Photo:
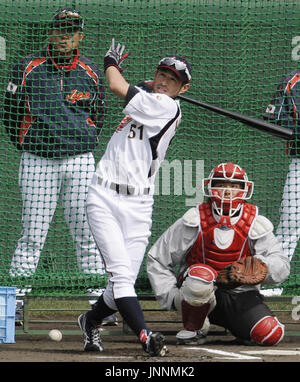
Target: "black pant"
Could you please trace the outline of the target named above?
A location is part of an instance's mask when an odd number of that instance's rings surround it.
[[[217,289],[215,293],[217,303],[215,308],[209,315],[210,323],[223,327],[229,330],[235,337],[246,340],[250,340],[250,332],[254,325],[261,319],[266,316],[274,316],[270,309],[263,303],[263,296],[257,291],[252,291],[237,293],[230,290]]]

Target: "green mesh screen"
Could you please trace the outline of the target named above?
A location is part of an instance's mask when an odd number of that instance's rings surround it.
[[[4,97],[11,68],[23,57],[48,45],[47,26],[53,14],[60,7],[71,6],[80,11],[85,20],[85,38],[80,46],[80,53],[90,59],[102,69],[103,57],[109,47],[112,37],[126,45],[131,53],[125,64],[125,77],[132,84],[152,78],[155,66],[161,57],[174,54],[185,56],[192,65],[193,72],[192,84],[188,96],[251,116],[261,118],[275,91],[281,76],[297,68],[299,57],[299,27],[300,5],[298,0],[97,0],[60,1],[53,0],[4,1],[0,0],[0,91]],[[260,213],[270,218],[276,230],[279,219],[279,210],[283,187],[290,159],[285,153],[286,142],[195,106],[182,102],[183,119],[166,157],[166,163],[158,175],[153,218],[152,234],[149,245],[172,223],[191,206],[202,200],[199,188],[201,177],[207,174],[217,163],[230,160],[238,163],[245,168],[250,179],[255,182],[255,190],[252,202],[260,206]],[[105,277],[99,273],[94,273],[92,260],[88,272],[82,272],[78,265],[75,245],[65,220],[62,204],[58,204],[43,247],[36,272],[29,278],[20,277],[12,278],[9,272],[11,260],[22,233],[22,199],[18,181],[18,174],[21,154],[9,140],[5,128],[1,126],[0,176],[1,182],[0,207],[0,285],[33,285],[32,293],[45,293],[80,294],[91,288],[105,286]],[[94,153],[97,161],[101,158],[107,143],[122,117],[122,103],[107,90],[107,110],[103,129],[99,143]],[[298,293],[300,283],[299,272],[299,248],[293,256],[291,275],[284,285],[286,293]],[[137,281],[138,291],[148,291],[149,287],[144,264]]]

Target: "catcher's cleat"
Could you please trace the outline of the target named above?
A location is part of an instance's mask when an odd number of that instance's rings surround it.
[[[104,349],[101,339],[100,335],[99,330],[96,326],[92,324],[87,320],[86,313],[85,314],[81,314],[78,318],[78,323],[83,333],[85,342],[84,343],[84,351],[90,351],[95,352],[97,351],[102,352]]]
[[[191,331],[183,329],[176,334],[177,344],[181,345],[190,344],[196,344],[198,345],[203,344],[207,341],[207,337],[203,332],[202,330]]]
[[[117,317],[113,314],[111,315],[110,315],[104,318],[101,325],[104,326],[116,326],[118,325],[118,321]]]
[[[167,354],[168,350],[165,344],[165,339],[163,335],[159,332],[153,333],[145,329],[143,329],[140,334],[139,338],[143,348],[145,352],[149,354],[151,356],[158,356],[163,357]]]

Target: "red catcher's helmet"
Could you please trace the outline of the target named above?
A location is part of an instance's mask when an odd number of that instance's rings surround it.
[[[208,196],[213,204],[213,207],[220,216],[225,215],[233,216],[235,214],[240,210],[245,200],[250,199],[252,196],[254,187],[254,183],[248,180],[248,177],[245,171],[239,166],[231,162],[226,163],[221,163],[212,170],[208,178],[204,178],[202,182],[202,189],[204,196]],[[218,183],[225,183],[238,184],[242,187],[241,188],[237,195],[234,195],[238,189],[233,187],[226,187],[222,188],[214,186]],[[227,194],[225,199],[225,191],[229,191],[230,196]]]

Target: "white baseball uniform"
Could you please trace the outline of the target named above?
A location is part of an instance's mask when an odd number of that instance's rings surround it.
[[[299,227],[300,221],[299,207],[300,189],[300,180],[299,182],[300,168],[299,121],[300,101],[299,95],[300,93],[300,73],[299,69],[295,69],[291,73],[284,75],[277,88],[276,92],[273,97],[264,114],[264,118],[269,121],[294,130],[295,139],[288,141],[287,151],[291,157],[291,160],[285,182],[282,198],[280,213],[280,221],[276,233],[277,237],[282,243],[283,248],[290,261],[292,261],[300,235],[300,231]]]
[[[284,187],[281,205],[281,213],[279,222],[276,233],[278,238],[281,242],[284,250],[291,262],[300,236],[300,217],[299,210],[300,188],[300,158],[292,158],[289,168]]]
[[[21,158],[19,173],[19,182],[23,198],[22,220],[23,224],[22,236],[18,241],[17,247],[12,258],[10,272],[11,276],[31,276],[35,273],[51,222],[55,212],[58,202],[61,201],[64,211],[65,220],[69,227],[71,235],[75,243],[78,267],[81,272],[88,274],[103,272],[103,265],[97,249],[89,231],[89,227],[86,219],[79,220],[77,216],[85,216],[84,204],[88,188],[95,170],[95,161],[92,153],[81,154],[73,157],[58,159],[47,159],[24,151]],[[41,210],[46,212],[41,214]]]
[[[109,276],[109,282],[103,296],[106,304],[112,309],[117,309],[113,299],[136,296],[134,285],[141,265],[151,232],[154,185],[155,177],[181,119],[181,112],[179,102],[164,94],[149,93],[137,87],[130,86],[126,99],[126,105],[123,111],[125,116],[109,141],[105,154],[98,164],[90,186],[86,203],[88,221],[93,235],[104,261],[106,270]]]

